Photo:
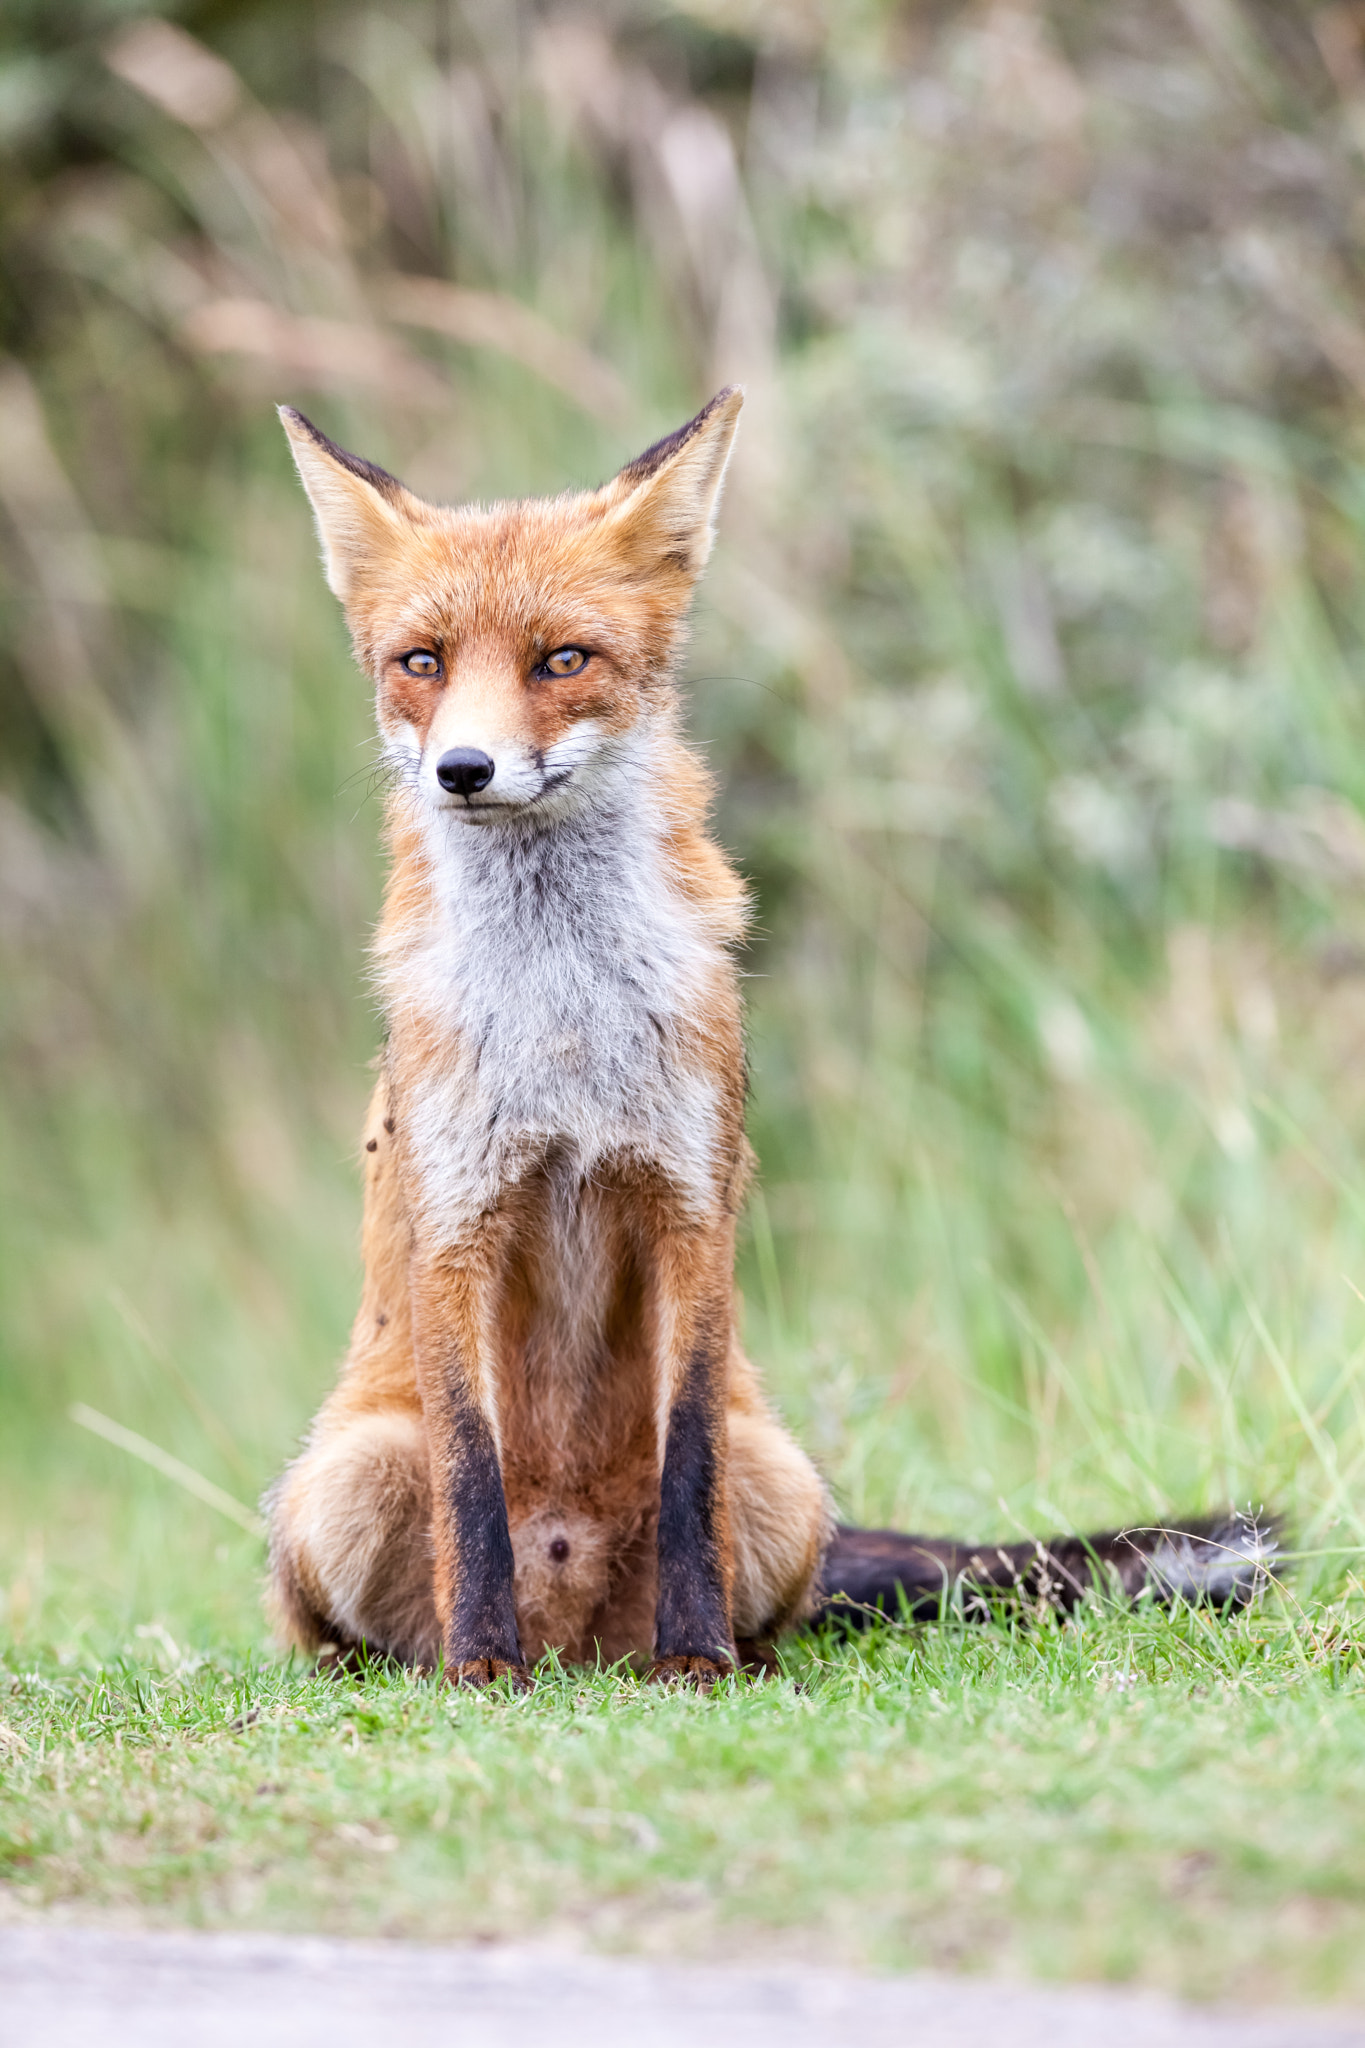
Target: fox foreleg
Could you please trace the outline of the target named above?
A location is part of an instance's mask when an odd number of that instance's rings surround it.
[[[530,1681],[520,1642],[514,1596],[514,1560],[498,1445],[492,1375],[482,1350],[492,1276],[486,1254],[415,1262],[412,1287],[414,1334],[431,1470],[435,1605],[444,1649],[444,1676],[448,1682],[483,1686],[507,1676],[520,1685]]]
[[[707,1686],[737,1664],[732,1615],[733,1564],[726,1482],[727,1424],[725,1406],[730,1331],[728,1286],[718,1285],[691,1247],[678,1247],[664,1284],[664,1347],[660,1434],[662,1442],[653,1677]]]

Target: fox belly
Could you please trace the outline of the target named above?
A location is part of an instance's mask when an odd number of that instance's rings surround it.
[[[530,1661],[551,1647],[572,1661],[648,1651],[653,1619],[653,1578],[649,1562],[657,1513],[658,1428],[648,1255],[631,1212],[630,1190],[601,1170],[585,1176],[568,1150],[546,1162],[514,1191],[510,1249],[498,1298],[496,1403],[502,1476],[514,1557],[514,1598],[523,1650]]]

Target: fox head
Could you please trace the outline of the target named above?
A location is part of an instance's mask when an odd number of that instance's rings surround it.
[[[445,508],[424,503],[388,473],[340,449],[292,407],[279,409],[318,527],[328,584],[343,604],[358,659],[376,685],[378,720],[387,755],[418,804],[474,826],[554,820],[586,801],[625,753],[645,717],[671,704],[670,673],[693,587],[706,561],[743,393],[727,387],[685,426],[655,444],[599,490],[482,508]]]

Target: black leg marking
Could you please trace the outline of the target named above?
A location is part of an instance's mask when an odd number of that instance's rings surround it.
[[[726,1612],[718,1527],[720,1473],[715,1405],[710,1397],[713,1366],[708,1350],[700,1348],[691,1357],[670,1412],[663,1466],[658,1529],[658,1590],[656,1610],[656,1658],[703,1657],[727,1663],[734,1652]]]
[[[454,1530],[456,1554],[456,1588],[450,1635],[446,1648],[448,1664],[491,1658],[519,1666],[522,1660],[513,1593],[514,1562],[504,1490],[495,1446],[485,1417],[466,1393],[457,1392],[451,1403],[451,1416],[456,1452],[448,1502]]]

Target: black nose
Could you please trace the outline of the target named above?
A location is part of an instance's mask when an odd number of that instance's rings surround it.
[[[482,751],[471,748],[455,748],[447,751],[436,764],[436,778],[446,791],[467,797],[485,788],[495,774],[495,762]]]

